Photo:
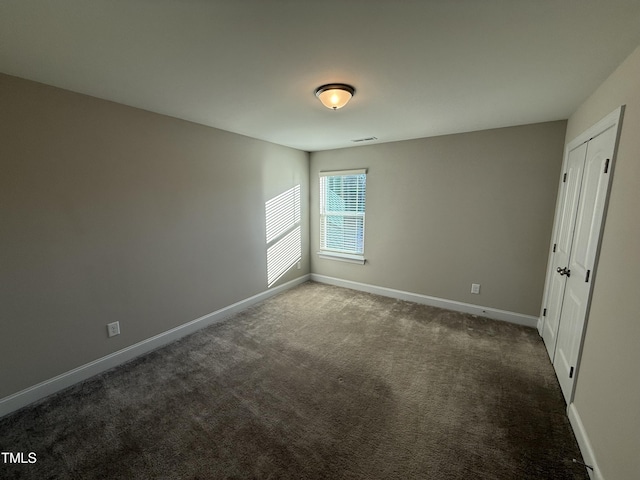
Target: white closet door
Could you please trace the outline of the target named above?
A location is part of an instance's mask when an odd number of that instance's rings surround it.
[[[567,277],[558,273],[556,269],[566,267],[569,263],[575,226],[576,216],[579,201],[587,147],[586,142],[570,151],[567,158],[565,174],[560,194],[561,198],[559,206],[561,212],[557,220],[557,236],[555,242],[555,252],[553,256],[552,269],[546,306],[546,319],[543,330],[543,339],[550,358],[554,362],[554,357]]]
[[[607,201],[617,141],[624,107],[620,107],[567,145],[563,167],[563,175],[554,227],[554,245],[548,266],[542,317],[543,322],[541,333],[567,403],[571,402],[575,383],[579,368],[580,355],[588,313]]]
[[[605,207],[608,188],[610,163],[614,152],[617,130],[612,127],[588,141],[579,203],[577,210],[572,245],[566,274],[561,275],[566,281],[554,359],[554,366],[566,400],[570,401],[574,383],[584,325],[588,311],[591,289]]]

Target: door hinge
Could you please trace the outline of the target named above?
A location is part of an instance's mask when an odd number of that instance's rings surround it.
[[[556,252],[557,244],[554,243],[553,247],[553,251],[554,253]]]
[[[590,270],[587,270],[585,282],[588,282],[589,280],[590,274]]]
[[[570,378],[574,377],[573,376],[574,371],[574,367],[573,366],[570,368],[569,377]]]
[[[543,317],[546,317],[547,312],[547,308],[544,308],[543,311]]]
[[[563,183],[565,183],[567,178],[567,173],[564,173],[563,178]]]
[[[605,174],[608,173],[610,159],[608,158],[607,157],[605,164],[604,172]]]

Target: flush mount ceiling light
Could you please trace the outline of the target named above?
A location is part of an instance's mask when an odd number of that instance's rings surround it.
[[[334,110],[341,108],[347,104],[355,92],[355,88],[349,85],[336,83],[337,84],[329,84],[318,87],[315,91],[315,94],[325,107]]]

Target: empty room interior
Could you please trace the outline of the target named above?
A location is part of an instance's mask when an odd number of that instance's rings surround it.
[[[640,214],[640,3],[636,0],[586,1],[289,1],[8,0],[0,4],[0,478],[365,478],[502,479],[545,478],[640,479]]]

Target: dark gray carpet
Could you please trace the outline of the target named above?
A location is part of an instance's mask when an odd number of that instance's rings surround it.
[[[0,451],[37,453],[37,464],[0,465],[0,477],[32,479],[134,479],[139,478],[196,479],[588,479],[584,469],[572,463],[580,454],[565,413],[565,403],[539,335],[533,329],[325,285],[308,282],[229,319],[69,389],[0,420]]]

